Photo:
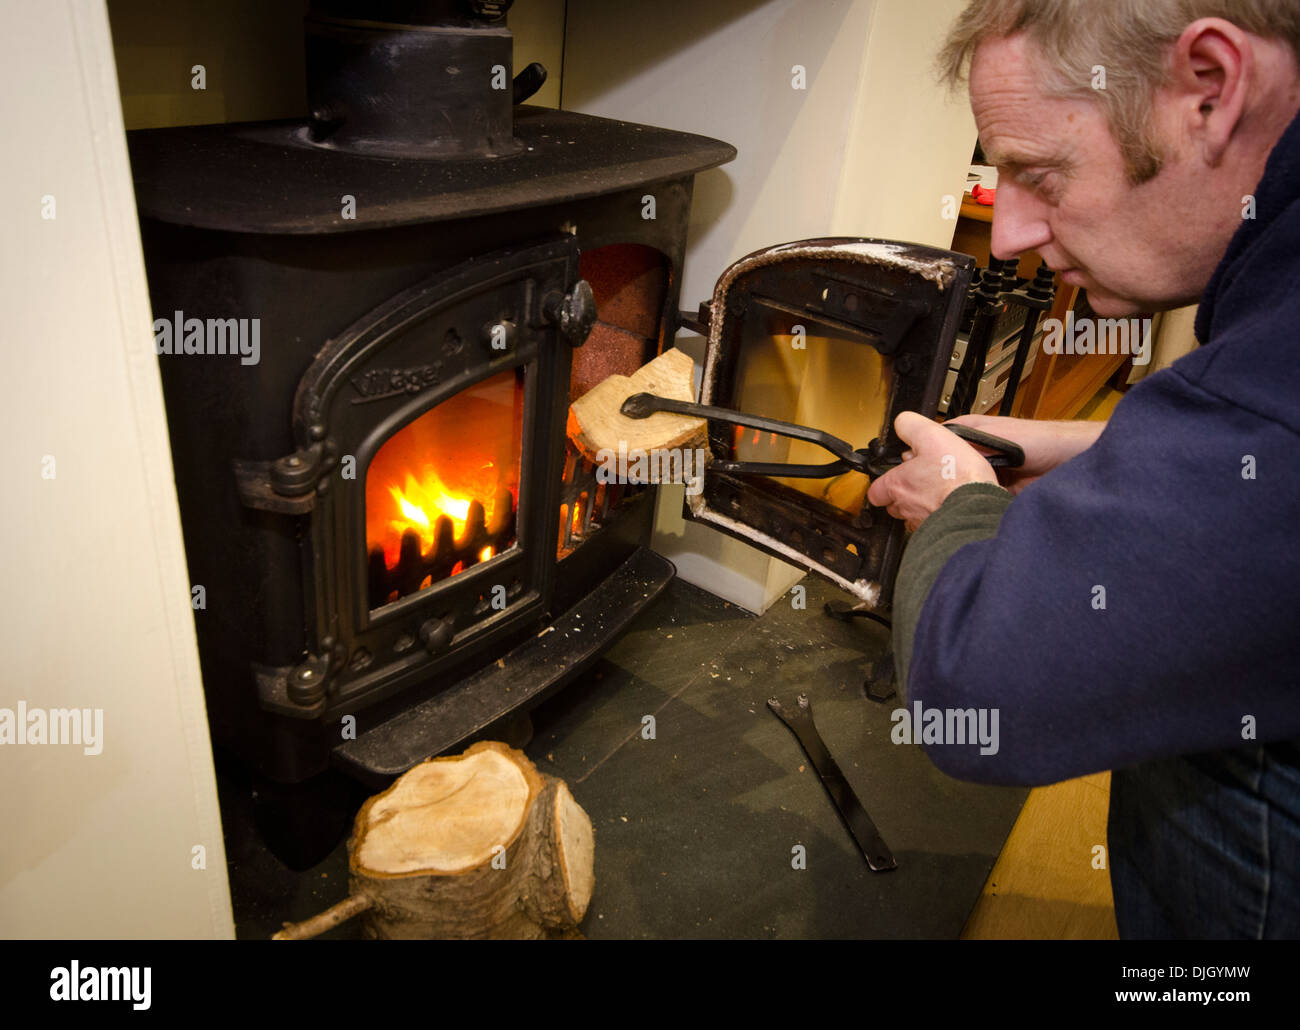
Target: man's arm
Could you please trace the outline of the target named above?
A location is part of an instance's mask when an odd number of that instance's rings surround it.
[[[1300,505],[1300,482],[1288,473],[1300,441],[1289,428],[1231,405],[1170,372],[1135,386],[1095,445],[1008,503],[989,486],[949,489],[937,523],[915,534],[896,587],[899,654],[909,703],[931,711],[996,713],[1000,739],[995,751],[950,742],[927,747],[934,764],[955,777],[989,782],[1037,784],[1162,757],[1300,736],[1300,683],[1293,623],[1300,581],[1300,547],[1291,528]],[[1242,477],[1243,454],[1277,474],[1253,479]]]
[[[1039,422],[998,416],[968,415],[951,420],[1011,440],[1021,446],[1026,458],[1019,468],[998,470],[999,487],[988,481],[994,471],[969,452],[961,457],[966,482],[947,493],[951,480],[956,480],[957,458],[944,452],[955,450],[951,436],[934,432],[926,422],[906,413],[897,420],[901,437],[913,447],[903,464],[873,484],[873,503],[886,506],[898,517],[906,517],[906,499],[915,497],[922,516],[920,527],[910,539],[898,573],[892,616],[898,685],[902,696],[906,697],[906,679],[916,625],[930,588],[949,558],[965,544],[993,537],[1013,494],[1092,445],[1104,428],[1105,423],[1074,421]],[[939,498],[939,507],[925,515],[932,498]],[[941,490],[933,493],[936,469]],[[950,475],[945,473],[944,461],[951,461]],[[916,462],[919,451],[927,460]]]
[[[978,482],[965,484],[949,494],[939,509],[926,519],[909,540],[899,568],[893,600],[891,619],[897,683],[902,702],[907,703],[907,678],[916,627],[931,588],[949,559],[966,544],[994,537],[1004,514],[1012,499],[1011,493],[997,485]]]
[[[989,415],[964,415],[949,421],[999,436],[1020,445],[1025,453],[1025,462],[1018,468],[998,470],[998,482],[1014,494],[1049,471],[1072,459],[1092,445],[1104,430],[1106,423],[1080,420],[1056,421],[1042,421]]]
[[[1106,423],[1075,421],[1042,422],[994,416],[962,416],[951,421],[1003,437],[1020,445],[1026,457],[1021,467],[994,472],[980,451],[941,426],[914,412],[901,412],[894,423],[897,433],[912,448],[904,454],[904,463],[872,482],[867,499],[915,529],[939,507],[950,492],[967,483],[982,482],[1002,485],[1015,494],[1047,472],[1081,453],[1097,439]]]

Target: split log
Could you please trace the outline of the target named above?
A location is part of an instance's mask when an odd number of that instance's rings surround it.
[[[299,939],[319,934],[349,918],[360,915],[367,937],[387,939],[530,939],[570,936],[585,916],[594,886],[594,841],[591,823],[562,780],[540,774],[523,753],[495,741],[477,743],[460,755],[432,759],[413,768],[360,808],[349,843],[350,898],[305,922],[287,925],[274,939]]]
[[[642,392],[689,402],[694,401],[692,359],[681,350],[671,348],[629,376],[615,374],[605,379],[571,404],[567,424],[567,433],[577,449],[590,461],[599,463],[601,449],[617,454],[621,442],[628,452],[703,448],[707,447],[707,423],[703,419],[666,412],[658,412],[644,419],[631,419],[621,414],[619,409],[629,396]]]

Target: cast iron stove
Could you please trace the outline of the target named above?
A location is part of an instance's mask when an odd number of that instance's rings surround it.
[[[130,132],[129,138],[190,575],[205,601],[194,611],[213,739],[272,783],[301,784],[334,767],[377,788],[419,761],[496,729],[584,670],[672,578],[673,566],[648,548],[656,488],[602,483],[564,435],[568,404],[613,373],[629,374],[670,345],[680,327],[708,335],[702,402],[826,428],[858,449],[872,440],[884,457],[902,450],[891,423],[904,408],[934,416],[974,262],[966,256],[914,245],[862,239],[809,240],[752,253],[727,270],[697,317],[679,314],[678,297],[694,175],[734,158],[734,148],[715,139],[518,104],[545,76],[535,65],[514,79],[504,4],[458,0],[314,0],[306,24],[309,119]],[[850,473],[816,482],[733,471],[739,465],[800,459],[798,442],[715,422],[702,493],[689,497],[685,514],[835,581],[869,609],[886,614],[904,529],[865,501],[866,476]],[[838,397],[835,420],[817,405],[828,389]]]

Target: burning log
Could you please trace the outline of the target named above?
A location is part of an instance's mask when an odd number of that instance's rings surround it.
[[[562,780],[540,774],[523,753],[496,741],[477,743],[460,755],[433,759],[416,766],[362,806],[348,844],[351,875],[349,898],[301,924],[287,924],[273,939],[311,938],[353,917],[361,916],[367,937],[383,939],[537,939],[570,935],[584,918],[594,887],[594,843],[591,823]]]
[[[476,500],[469,504],[463,532],[458,539],[452,519],[442,514],[436,520],[432,529],[433,543],[427,551],[422,551],[420,536],[413,528],[402,533],[397,564],[389,567],[382,547],[371,547],[368,558],[369,604],[376,609],[391,600],[416,592],[427,578],[434,584],[451,576],[457,568],[466,569],[484,560],[509,548],[515,539],[517,512],[512,491],[503,487],[497,493],[490,525],[483,504]]]

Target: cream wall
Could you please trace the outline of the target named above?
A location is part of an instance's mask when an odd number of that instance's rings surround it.
[[[539,61],[548,69],[548,78],[541,90],[526,102],[531,105],[555,108],[560,106],[564,42],[565,0],[517,0],[507,17],[507,23],[514,37],[514,71],[517,73],[534,61]]]
[[[123,128],[131,128],[294,116],[302,110],[301,9],[251,0],[222,3],[113,0],[113,39],[104,4],[93,0],[49,0],[8,6],[0,47],[0,105],[7,134],[0,184],[7,234],[0,256],[0,291],[9,330],[4,343],[12,387],[0,415],[8,479],[0,512],[0,625],[6,658],[0,678],[0,709],[102,709],[102,752],[91,756],[76,745],[0,745],[0,938],[230,938],[234,933],[224,850],[165,420]],[[532,103],[558,104],[564,0],[529,0],[512,20],[518,68],[541,59],[552,78]],[[191,89],[191,67],[206,66],[207,90]],[[40,216],[46,196],[54,197],[53,219]]]
[[[962,0],[628,0],[615,4],[569,0],[563,102],[564,108],[711,135],[738,146],[736,162],[698,176],[681,300],[687,310],[710,297],[714,281],[728,264],[752,250],[789,240],[826,235],[879,236],[948,247],[956,220],[944,218],[944,195],[960,200],[976,132],[965,98],[951,98],[934,81],[931,62],[946,28],[963,4]],[[682,577],[752,611],[763,611],[800,577],[797,570],[710,529],[681,521],[681,488],[662,490],[655,546],[675,562]],[[699,337],[682,336],[678,345],[700,358]],[[791,88],[796,64],[806,68],[806,90]]]
[[[863,59],[852,124],[831,223],[832,233],[847,235],[865,235],[907,240],[945,248],[951,245],[956,220],[945,201],[950,197],[959,205],[977,135],[975,124],[964,93],[952,97],[936,82],[932,63],[945,35],[967,0],[877,0]]]
[[[0,415],[7,478],[0,518],[3,577],[0,613],[5,659],[0,677],[0,709],[102,708],[102,753],[69,744],[0,744],[0,936],[53,938],[232,937],[234,932],[177,505],[107,19],[103,4],[85,0],[8,4],[0,46],[0,101],[6,138],[0,181],[6,236],[0,255],[0,296],[6,316],[5,355],[10,385]]]
[[[108,0],[126,125],[128,129],[299,117],[306,115],[302,20],[308,9],[308,0]],[[559,106],[565,0],[520,0],[507,19],[515,38],[515,70],[539,60],[548,68],[548,82],[528,103],[552,107]],[[192,89],[192,68],[202,64],[206,73],[205,90]]]
[[[1133,383],[1156,371],[1170,366],[1178,359],[1196,348],[1195,321],[1198,305],[1193,305],[1157,313],[1151,361],[1146,366],[1134,366],[1128,378],[1128,383]]]

